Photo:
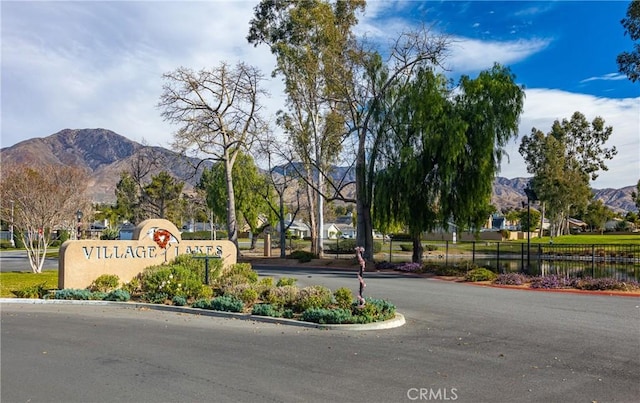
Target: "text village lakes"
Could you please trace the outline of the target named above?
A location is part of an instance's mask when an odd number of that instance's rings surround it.
[[[102,246],[82,246],[83,255],[87,260],[102,259],[140,259],[155,258],[159,256],[165,256],[172,255],[172,257],[176,257],[181,254],[205,255],[219,258],[222,257],[223,249],[221,245],[186,245],[182,250],[180,245],[172,245],[164,249],[154,245],[138,245],[140,246],[130,245],[126,246],[120,245],[104,245]]]

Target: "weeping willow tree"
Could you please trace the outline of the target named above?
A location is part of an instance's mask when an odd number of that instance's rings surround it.
[[[413,262],[422,262],[421,233],[441,227],[447,228],[450,222],[459,228],[478,229],[489,213],[492,184],[504,154],[504,145],[517,134],[519,117],[523,106],[524,92],[514,81],[514,77],[508,68],[495,64],[491,70],[481,72],[477,78],[462,77],[457,88],[451,88],[445,78],[427,69],[420,71],[412,81],[390,93],[394,99],[387,102],[392,108],[376,115],[386,135],[380,167],[375,179],[373,215],[376,225],[382,229],[395,225],[405,225],[413,241]]]

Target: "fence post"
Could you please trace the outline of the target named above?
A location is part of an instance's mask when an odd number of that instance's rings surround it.
[[[392,260],[392,245],[393,239],[394,238],[390,237],[389,242],[389,261],[391,264]]]
[[[500,242],[497,242],[497,272],[500,272]]]
[[[445,241],[445,267],[448,267],[448,263],[449,249],[449,240]]]
[[[592,277],[595,278],[595,245],[593,244],[591,245],[592,261]]]
[[[475,257],[476,245],[476,241],[472,241],[472,264],[475,264]]]
[[[528,274],[530,273],[526,273],[529,268],[528,267],[526,271],[525,269],[524,262],[524,244],[521,244],[521,272],[524,273]]]

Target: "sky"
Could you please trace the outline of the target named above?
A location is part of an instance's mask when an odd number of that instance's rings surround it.
[[[223,61],[233,64],[242,61],[259,68],[269,78],[276,61],[265,46],[254,47],[245,40],[257,1],[234,0],[184,1],[2,1],[0,5],[1,47],[0,147],[8,147],[27,139],[48,136],[64,129],[105,128],[135,141],[169,148],[177,127],[164,121],[157,106],[162,90],[162,75],[183,66],[196,70],[211,68]],[[529,135],[534,127],[547,133],[555,120],[569,119],[576,110],[583,113],[589,121],[600,115],[614,131],[605,147],[616,147],[619,154],[605,164],[610,168],[590,184],[596,189],[619,188],[636,184],[640,178],[640,82],[633,83],[617,71],[616,56],[623,51],[631,51],[633,43],[620,24],[630,1],[503,1],[369,1],[355,31],[384,50],[400,32],[425,25],[435,33],[448,35],[451,40],[445,73],[455,81],[462,75],[473,77],[496,62],[509,66],[519,84],[524,86],[526,96],[518,137],[507,146],[508,160],[503,161],[499,177],[530,177],[518,148],[522,136]],[[271,95],[265,103],[270,118],[284,106],[281,78],[273,78],[264,83]]]

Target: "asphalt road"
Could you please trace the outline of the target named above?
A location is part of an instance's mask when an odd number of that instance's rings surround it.
[[[23,272],[30,272],[31,268],[29,264],[26,250],[12,250],[8,251],[0,251],[0,272],[7,272],[18,271]],[[58,270],[58,258],[45,258],[45,262],[43,266],[43,270]]]
[[[258,402],[397,402],[420,401],[500,402],[637,402],[640,392],[640,298],[504,290],[414,277],[398,273],[366,273],[366,296],[389,299],[408,320],[401,328],[360,332],[322,330],[148,310],[78,305],[44,305],[2,304],[2,340],[1,402]],[[298,277],[298,285],[323,284],[335,289],[344,286],[357,290],[355,271],[300,269],[279,269],[255,266],[262,275]]]

